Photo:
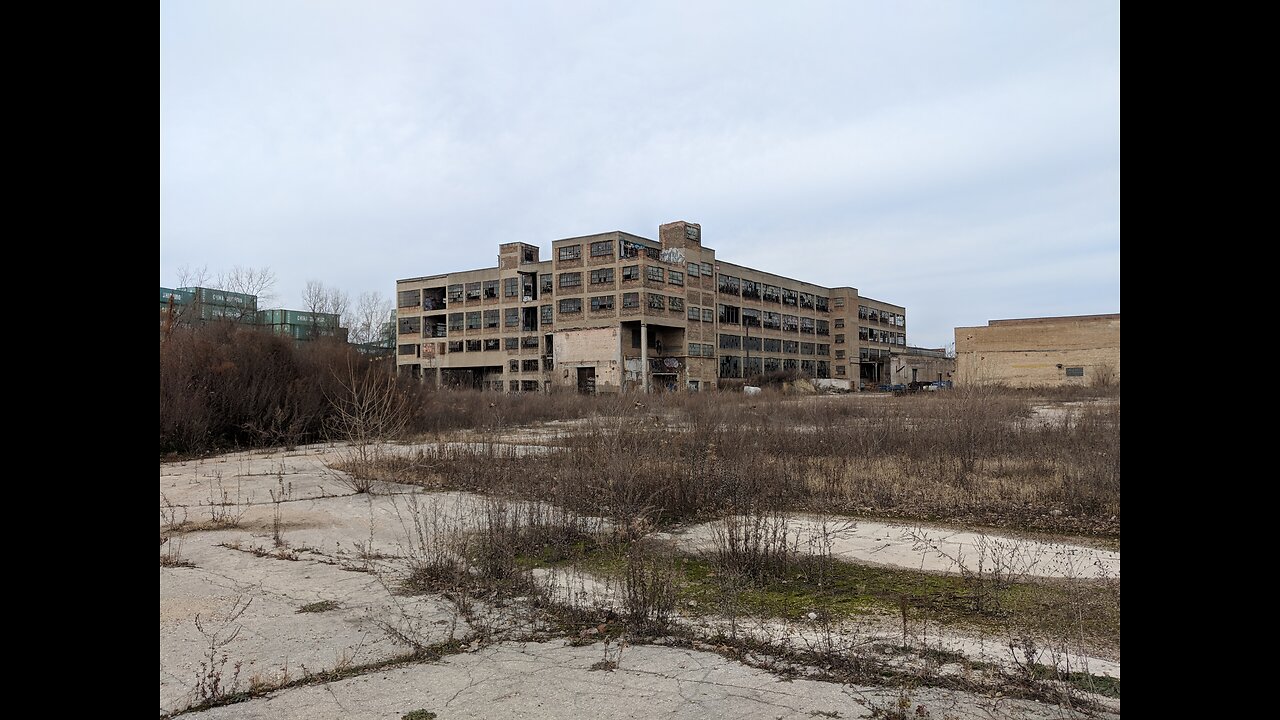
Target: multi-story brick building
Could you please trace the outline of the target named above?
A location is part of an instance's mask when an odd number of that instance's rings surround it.
[[[709,389],[773,371],[795,370],[813,377],[873,385],[888,377],[891,350],[906,348],[905,308],[859,296],[855,287],[825,287],[718,260],[714,249],[702,245],[701,225],[681,221],[660,225],[658,242],[620,231],[553,241],[550,260],[541,260],[539,247],[518,242],[499,245],[498,267],[397,280],[397,363],[399,370],[438,384],[458,384],[493,390],[537,391],[561,385],[587,391]]]

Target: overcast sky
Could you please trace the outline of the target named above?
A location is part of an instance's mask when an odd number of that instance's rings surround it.
[[[645,2],[262,2],[186,0],[160,3],[160,284],[173,284],[179,266],[270,266],[278,276],[274,306],[299,307],[306,279],[392,296],[396,278],[493,266],[500,242],[523,241],[548,249],[554,239],[617,229],[656,239],[658,224],[681,219],[702,223],[704,241],[721,259],[829,286],[852,285],[868,296],[907,306],[909,343],[937,348],[953,340],[953,328],[998,318],[1120,312],[1119,2]]]

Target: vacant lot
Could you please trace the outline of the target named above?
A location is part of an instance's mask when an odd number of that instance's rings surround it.
[[[799,398],[727,395],[555,400],[557,419],[520,405],[542,400],[466,393],[427,395],[435,430],[397,439],[365,436],[349,443],[239,453],[161,464],[161,714],[197,712],[230,717],[437,717],[727,715],[754,717],[1052,717],[1119,712],[1119,397],[991,393]]]

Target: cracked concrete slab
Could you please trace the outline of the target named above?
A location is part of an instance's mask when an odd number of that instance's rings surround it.
[[[899,524],[852,518],[793,515],[785,518],[785,531],[790,543],[807,552],[828,552],[837,559],[873,565],[960,575],[962,565],[975,572],[982,563],[985,572],[999,571],[1011,577],[1076,578],[1120,578],[1120,553],[1083,546],[989,533],[980,533],[942,527]],[[721,520],[692,526],[675,533],[663,533],[654,536],[675,540],[686,550],[700,552],[714,548],[717,533],[725,533],[725,522]]]
[[[383,623],[401,632],[413,633],[427,644],[467,635],[471,630],[457,617],[454,605],[436,597],[397,597],[390,594],[377,577],[309,559],[283,560],[217,546],[243,534],[235,531],[217,531],[184,536],[182,557],[196,566],[160,568],[160,711],[178,710],[192,703],[202,660],[207,663],[212,643],[215,666],[225,653],[229,662],[220,668],[224,683],[230,685],[236,663],[241,663],[239,680],[246,688],[256,676],[261,682],[278,681],[287,672],[295,677],[305,670],[318,671],[381,661],[405,653],[408,648],[393,641]],[[335,607],[321,612],[298,612],[305,606],[323,601],[330,601]],[[248,606],[235,618],[236,608]],[[195,624],[199,616],[204,633]]]
[[[600,645],[575,647],[556,642],[524,644],[504,643],[470,653],[450,656],[437,663],[405,666],[323,685],[293,688],[251,701],[202,712],[197,717],[214,719],[283,720],[336,716],[356,720],[393,720],[420,708],[436,713],[441,720],[528,718],[703,718],[708,717],[808,719],[828,712],[830,717],[872,718],[876,708],[896,710],[900,696],[897,689],[848,686],[806,679],[786,680],[709,652],[661,646],[633,646],[623,649],[616,671],[592,670],[593,665],[618,655]],[[935,689],[918,689],[908,694],[908,714],[915,716],[917,705],[936,718],[1062,718],[1065,711],[1055,706]]]

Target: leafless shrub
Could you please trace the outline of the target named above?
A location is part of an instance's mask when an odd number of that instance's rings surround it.
[[[196,671],[196,684],[193,692],[197,704],[210,704],[218,702],[238,691],[241,662],[233,663],[229,676],[227,670],[229,655],[224,649],[237,638],[242,626],[236,623],[252,603],[252,599],[238,598],[230,612],[215,625],[211,625],[198,614],[193,622],[207,643],[205,654]]]
[[[640,544],[632,545],[626,557],[625,596],[624,601],[629,627],[639,631],[658,631],[665,627],[676,603],[676,579],[678,575],[673,552],[669,549],[657,551]]]

